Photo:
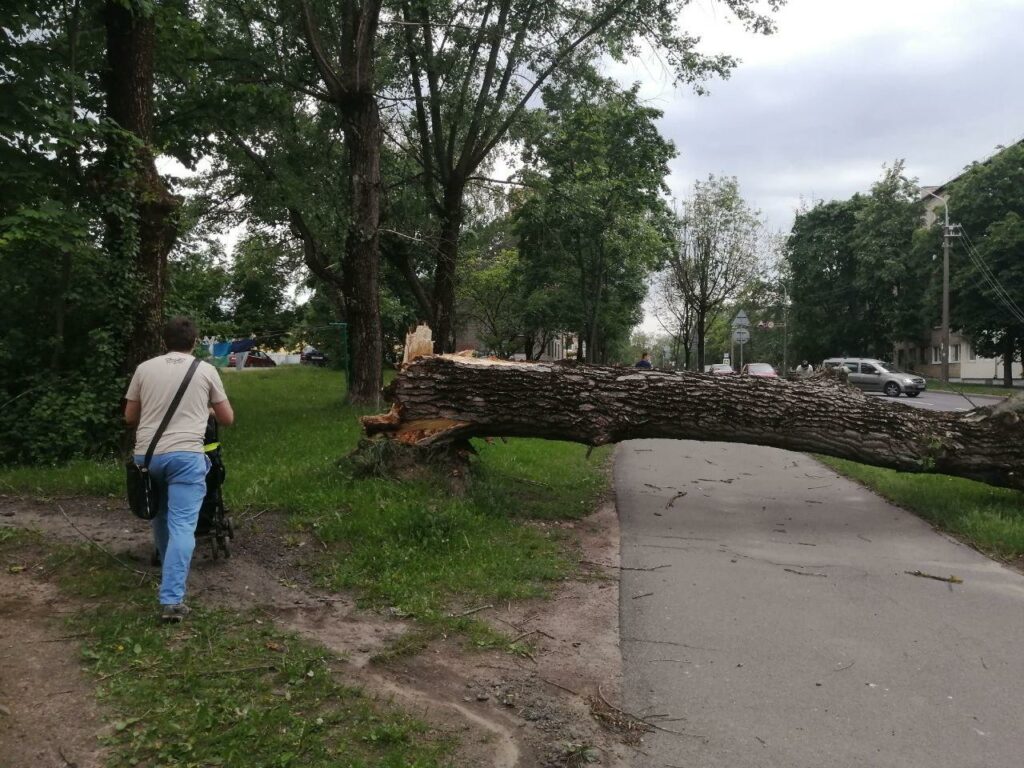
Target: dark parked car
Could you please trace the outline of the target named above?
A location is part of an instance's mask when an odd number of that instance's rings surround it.
[[[257,367],[276,367],[277,363],[264,352],[258,350],[254,350],[249,352],[244,364],[244,368]],[[232,353],[229,358],[228,367],[236,367],[237,363],[237,353]]]
[[[300,362],[302,364],[323,367],[327,365],[328,359],[326,355],[315,348],[309,347],[300,354]]]

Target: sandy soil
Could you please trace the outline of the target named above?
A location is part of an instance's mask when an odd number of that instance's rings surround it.
[[[439,639],[418,655],[382,665],[368,661],[413,626],[409,621],[357,609],[351,596],[319,591],[305,577],[307,565],[318,556],[318,542],[283,531],[282,521],[269,512],[237,523],[231,559],[211,559],[209,546],[200,541],[190,580],[190,599],[203,604],[262,610],[280,625],[330,649],[347,659],[345,680],[419,715],[440,730],[458,735],[461,746],[457,761],[461,766],[517,767],[583,765],[566,756],[582,745],[591,746],[591,765],[625,766],[631,751],[614,732],[605,729],[591,711],[606,709],[602,699],[617,702],[621,679],[618,639],[618,525],[614,506],[609,502],[588,519],[559,525],[575,534],[588,571],[581,580],[566,581],[550,599],[490,607],[475,614],[533,647],[528,657],[466,650],[457,638]],[[92,696],[93,688],[79,668],[75,638],[60,639],[55,614],[74,609],[50,586],[31,573],[6,574],[0,580],[0,710],[0,750],[7,768],[101,764],[102,757],[96,737],[104,722]],[[0,495],[0,525],[34,528],[73,542],[89,538],[135,567],[145,567],[151,546],[147,525],[131,516],[118,501],[84,498],[40,501]]]
[[[94,696],[94,686],[80,668],[77,638],[70,636],[61,616],[74,609],[52,585],[9,572],[10,563],[0,562],[0,724],[0,764],[8,768],[28,767],[43,768],[99,768],[105,757],[97,739],[104,727]]]

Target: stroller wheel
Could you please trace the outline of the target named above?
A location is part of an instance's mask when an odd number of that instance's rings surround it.
[[[224,520],[224,524],[226,529],[226,535],[228,539],[233,539],[234,536],[233,525],[230,517],[225,516]]]
[[[230,551],[228,547],[225,539],[222,537],[218,539],[218,544],[220,548],[221,552],[225,558],[230,558]]]
[[[215,561],[219,558],[219,554],[218,545],[216,539],[211,537],[210,542],[211,540],[211,547],[212,557]]]
[[[158,549],[154,547],[154,548],[151,554],[150,563],[153,567],[158,567],[162,565],[161,557]]]

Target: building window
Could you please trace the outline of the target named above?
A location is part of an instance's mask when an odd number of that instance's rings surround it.
[[[960,358],[961,344],[952,344],[951,347],[951,362],[956,363],[960,363]]]
[[[932,363],[942,363],[942,351],[940,346],[932,346]]]
[[[967,344],[967,356],[969,361],[976,361],[976,353],[974,349],[972,344]]]

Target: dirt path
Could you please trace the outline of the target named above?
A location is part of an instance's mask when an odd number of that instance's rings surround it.
[[[80,670],[77,639],[65,635],[67,631],[59,616],[72,608],[53,585],[10,574],[3,570],[0,574],[0,757],[0,764],[6,767],[65,768],[71,764],[82,768],[98,768],[105,760],[97,739],[104,726],[94,696],[94,683]]]
[[[588,519],[572,524],[592,573],[582,580],[565,582],[551,600],[499,606],[477,614],[497,628],[530,641],[535,651],[524,659],[497,652],[466,652],[457,639],[440,639],[415,656],[381,666],[369,660],[414,626],[409,622],[358,609],[349,595],[320,593],[305,579],[303,565],[315,556],[316,542],[282,534],[281,521],[268,514],[250,521],[240,520],[230,560],[209,558],[209,549],[200,541],[190,581],[190,598],[205,605],[261,610],[282,626],[334,651],[348,660],[346,679],[459,737],[458,765],[508,768],[567,765],[565,755],[579,745],[591,746],[600,766],[624,766],[628,750],[592,717],[588,700],[598,692],[616,698],[620,683],[618,636],[618,528],[614,507],[609,503]],[[6,638],[53,635],[48,616],[58,595],[54,588],[21,575],[6,576],[0,584],[0,657],[10,653],[17,663],[0,678],[0,706],[8,695],[18,700],[18,713],[32,712],[33,703],[15,685],[29,691],[43,678],[59,680],[74,718],[53,706],[52,738],[27,739],[23,753],[9,752],[9,742],[24,738],[24,715],[0,711],[0,754],[18,756],[4,768],[46,766],[46,744],[64,744],[65,763],[56,752],[55,767],[74,761],[82,768],[102,762],[94,735],[101,726],[90,683],[80,672],[75,641],[36,644],[38,654],[3,645]],[[151,544],[147,525],[131,517],[118,503],[88,498],[39,501],[0,496],[0,525],[33,528],[70,541],[82,542],[84,535],[139,568],[148,561]]]

